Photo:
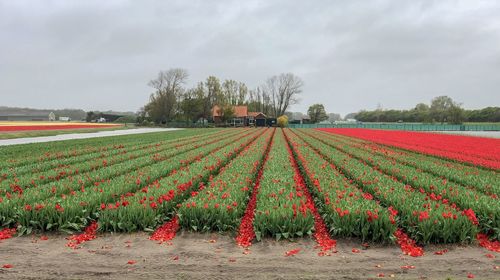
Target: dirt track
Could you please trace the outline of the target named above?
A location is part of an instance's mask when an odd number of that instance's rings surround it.
[[[398,279],[467,279],[467,272],[473,273],[477,279],[500,279],[500,270],[493,267],[500,265],[500,254],[491,252],[476,246],[426,246],[426,256],[415,258],[401,255],[400,249],[394,245],[375,245],[358,253],[352,253],[352,248],[361,248],[359,240],[338,240],[337,253],[330,256],[319,257],[313,240],[305,239],[294,242],[267,240],[253,245],[248,255],[243,254],[243,250],[235,245],[232,237],[213,234],[180,233],[173,241],[171,245],[166,244],[160,245],[147,239],[148,233],[137,233],[133,234],[106,234],[84,244],[81,249],[75,250],[65,247],[66,241],[64,235],[48,235],[49,239],[44,241],[37,236],[28,236],[0,241],[0,278],[6,279],[184,279],[371,279],[379,278],[379,273],[383,273],[385,278]],[[300,251],[296,256],[284,257],[285,252],[299,247]],[[448,248],[449,252],[441,256],[432,253],[443,248]],[[6,269],[1,268],[5,264],[12,264],[14,268]],[[401,269],[405,265],[414,265],[415,269]],[[487,253],[495,255],[495,259],[486,258]],[[134,264],[126,264],[130,260],[138,261]]]

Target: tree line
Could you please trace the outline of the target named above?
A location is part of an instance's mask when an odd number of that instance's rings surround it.
[[[209,76],[206,80],[198,82],[194,88],[185,88],[189,75],[186,69],[174,68],[166,71],[160,71],[155,79],[151,80],[148,84],[153,90],[150,96],[149,101],[139,112],[139,122],[153,122],[157,124],[163,124],[171,122],[193,122],[210,120],[212,113],[212,109],[216,105],[220,108],[218,113],[223,121],[231,119],[234,115],[233,106],[240,105],[248,105],[248,111],[261,112],[270,117],[278,117],[284,115],[289,106],[298,103],[298,95],[302,92],[303,82],[299,77],[291,73],[284,73],[270,77],[260,86],[251,90],[244,82],[228,79],[222,81],[214,76]]]
[[[469,110],[463,109],[460,104],[456,102],[451,98],[447,96],[440,96],[432,99],[430,105],[424,103],[420,103],[410,110],[384,110],[380,107],[375,110],[370,111],[364,110],[349,116],[359,121],[368,122],[397,122],[401,121],[406,122],[437,123],[462,124],[464,122],[500,122],[500,107],[489,107],[481,109]]]

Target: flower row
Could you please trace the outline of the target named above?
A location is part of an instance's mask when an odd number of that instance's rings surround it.
[[[399,182],[396,178],[387,175],[375,168],[347,154],[340,151],[301,131],[297,131],[302,139],[326,158],[331,163],[353,181],[361,187],[363,191],[369,193],[387,207],[391,207],[398,212],[399,223],[409,234],[415,240],[422,243],[441,243],[470,242],[475,238],[478,229],[469,219],[467,215],[455,209],[452,205],[433,200],[425,193],[420,192],[409,185]],[[443,213],[451,213],[452,217],[448,217]]]

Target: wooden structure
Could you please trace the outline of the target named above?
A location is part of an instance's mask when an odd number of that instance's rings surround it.
[[[226,125],[235,126],[266,126],[266,122],[267,116],[261,112],[248,112],[248,106],[232,106],[233,111],[234,115],[232,119],[226,121]],[[212,116],[214,123],[218,124],[222,124],[223,114],[220,106],[215,105],[212,110]]]

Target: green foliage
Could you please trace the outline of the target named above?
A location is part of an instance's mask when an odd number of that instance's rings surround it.
[[[287,126],[288,124],[288,117],[285,115],[283,115],[277,118],[277,125],[282,128]]]
[[[310,118],[312,123],[317,123],[328,119],[328,115],[327,115],[323,104],[314,104],[309,107],[307,114],[308,114]]]
[[[389,242],[396,229],[396,217],[391,220],[389,211],[375,202],[374,200],[365,198],[366,194],[354,184],[347,182],[340,172],[330,165],[328,161],[324,159],[295,134],[287,130],[287,135],[297,157],[302,171],[312,193],[317,199],[318,209],[329,228],[330,232],[335,236],[352,237],[359,237],[364,241],[368,240],[373,241],[382,241]],[[368,213],[376,213],[376,218],[367,214]]]
[[[483,109],[473,110],[466,110],[460,107],[462,105],[455,102],[449,97],[445,96],[440,96],[435,98],[431,102],[431,106],[423,103],[419,103],[412,110],[376,110],[370,111],[364,110],[355,114],[355,118],[360,121],[367,122],[399,122],[397,121],[409,122],[430,123],[434,122],[454,124],[461,124],[466,121],[473,122],[500,122],[500,107],[488,107]]]
[[[260,189],[257,195],[257,204],[254,221],[254,229],[257,236],[269,236],[279,239],[283,238],[287,239],[291,239],[312,234],[314,226],[314,219],[307,205],[307,200],[301,189],[297,187],[294,178],[295,172],[291,164],[286,142],[282,129],[276,131],[273,141],[268,160],[264,167],[263,174],[260,183]]]
[[[237,230],[244,212],[246,208],[249,197],[253,190],[253,183],[261,167],[272,134],[271,130],[265,129],[265,133],[254,142],[246,148],[217,175],[213,177],[199,194],[187,200],[178,210],[181,226],[190,230],[197,231],[224,231]]]
[[[220,106],[219,109],[219,114],[221,115],[221,119],[222,123],[225,123],[235,117],[235,113],[233,108],[231,105],[227,104],[226,105]]]
[[[379,199],[381,203],[387,207],[391,206],[398,211],[399,224],[403,226],[410,236],[418,242],[427,243],[438,243],[471,242],[478,232],[478,228],[462,213],[448,204],[437,200],[430,199],[425,190],[397,180],[391,175],[380,171],[380,166],[373,164],[377,161],[367,156],[362,158],[358,155],[353,155],[341,149],[347,144],[338,144],[332,139],[324,139],[321,132],[306,132],[302,130],[298,133],[311,147],[315,149],[346,176],[368,193]],[[445,217],[442,213],[450,213],[457,218],[451,218]],[[415,174],[405,172],[409,179],[414,178]],[[428,215],[425,219],[420,218],[422,213]],[[391,168],[403,168],[399,165]],[[418,177],[423,176],[419,173]]]
[[[114,121],[116,123],[136,123],[137,121],[137,116],[131,115],[129,116],[125,116],[121,117]]]

